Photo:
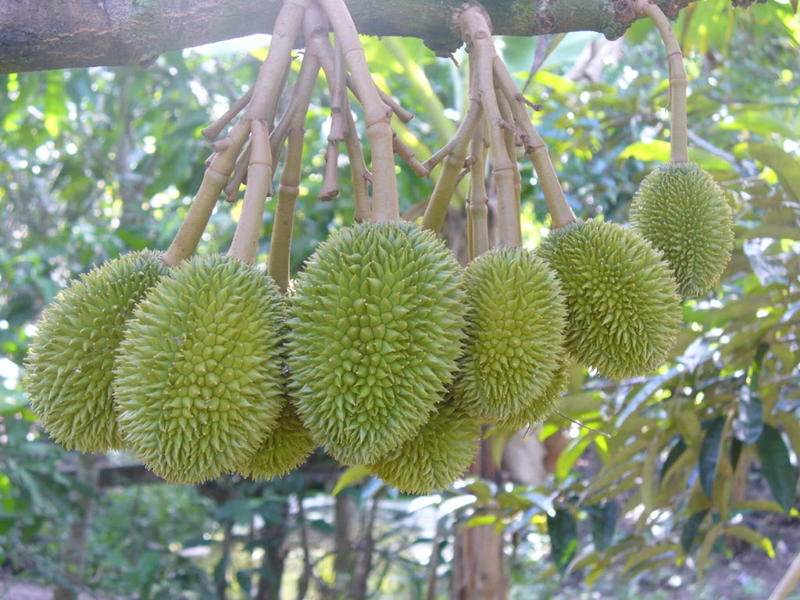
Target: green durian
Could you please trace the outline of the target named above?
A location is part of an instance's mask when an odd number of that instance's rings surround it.
[[[301,465],[312,453],[316,445],[309,431],[304,427],[291,403],[287,400],[278,420],[277,427],[270,432],[253,457],[237,470],[241,475],[253,479],[271,479],[275,477],[282,476]]]
[[[427,494],[447,488],[470,467],[479,445],[481,424],[458,400],[452,398],[438,405],[438,410],[412,439],[408,440],[397,449],[372,465],[370,469],[385,482],[406,493],[415,494]]]
[[[724,192],[709,173],[692,163],[663,165],[645,177],[631,204],[630,219],[634,228],[660,250],[670,265],[678,285],[678,292],[685,297],[702,297],[714,289],[730,259],[733,242],[733,220],[729,201]]]
[[[659,253],[639,234],[614,223],[588,219],[554,231],[539,246],[538,253],[555,271],[566,299],[568,312],[566,335],[566,350],[578,363],[595,369],[602,375],[614,378],[622,378],[645,374],[665,361],[673,344],[681,322],[680,299],[670,269]]]
[[[530,396],[522,409],[516,413],[497,423],[499,428],[516,430],[541,423],[552,413],[568,386],[570,379],[570,373],[569,362],[562,358],[558,366],[553,372],[548,384],[538,395]]]
[[[31,407],[53,439],[67,448],[87,452],[101,452],[121,448],[122,442],[117,425],[112,395],[112,371],[114,354],[124,334],[125,324],[144,295],[168,270],[157,251],[146,250],[131,253],[109,261],[72,281],[43,313],[37,325],[37,333],[31,344],[26,361],[25,389],[30,399]]]
[[[463,336],[465,300],[461,284],[461,269],[444,244],[431,233],[407,222],[362,224],[336,232],[317,249],[296,281],[291,303],[288,363],[293,383],[293,397],[302,421],[332,456],[345,463],[366,464],[375,461],[415,435],[434,410],[454,374]]]
[[[564,352],[565,305],[555,276],[541,259],[524,248],[503,248],[489,251],[471,262],[465,271],[465,288],[467,295],[467,338],[456,384],[457,396],[479,417],[486,419],[503,419],[521,411],[529,398],[541,395],[547,387]]]
[[[254,267],[229,257],[203,256],[186,261],[159,282],[136,309],[116,358],[114,392],[120,427],[125,443],[159,476],[171,482],[196,483],[230,472],[252,457],[276,423],[284,402],[284,379],[280,344],[283,316],[281,295],[272,279]]]

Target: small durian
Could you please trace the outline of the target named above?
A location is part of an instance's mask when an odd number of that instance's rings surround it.
[[[330,454],[343,463],[368,464],[390,452],[415,435],[433,411],[453,377],[460,352],[464,325],[465,299],[461,284],[461,269],[445,245],[435,235],[407,222],[367,223],[340,230],[319,246],[296,281],[292,298],[287,360],[293,383],[293,397],[302,421]]]
[[[287,401],[278,420],[278,426],[270,432],[253,457],[242,467],[238,468],[238,473],[252,479],[271,479],[275,477],[282,476],[301,465],[312,453],[316,445],[309,431],[304,427],[291,403]]]
[[[651,242],[655,248],[661,251],[671,267],[681,295],[685,297],[703,297],[717,286],[721,275],[730,259],[733,242],[733,223],[730,204],[724,192],[709,173],[692,163],[665,164],[645,177],[631,204],[630,219],[634,229]]]
[[[614,223],[594,220],[572,224],[552,232],[539,247],[538,253],[555,271],[566,299],[568,313],[566,335],[566,350],[579,364],[596,369],[603,376],[622,378],[645,374],[665,361],[676,337],[681,321],[680,299],[669,267],[652,245],[639,234]]]
[[[114,355],[123,336],[126,322],[148,290],[168,271],[158,251],[145,250],[130,253],[104,263],[74,281],[58,295],[42,314],[26,360],[25,390],[29,397],[32,411],[38,416],[52,439],[67,448],[87,452],[104,452],[122,447],[112,396],[112,371]]]
[[[415,494],[429,494],[449,487],[456,479],[464,474],[472,462],[479,445],[481,428],[480,422],[457,400],[451,398],[438,405],[438,410],[411,440],[407,441],[397,449],[372,465],[369,469],[386,483],[406,493]]]
[[[160,281],[136,309],[116,358],[114,393],[123,440],[155,474],[171,482],[197,483],[234,471],[254,454],[275,425],[284,403],[284,378],[281,359],[282,298],[273,280],[252,266],[231,257],[205,256],[187,260]]]
[[[536,425],[544,421],[553,411],[569,385],[570,377],[569,361],[562,359],[553,373],[549,383],[540,394],[528,398],[525,407],[515,414],[498,422],[498,428],[515,430]]]
[[[564,352],[565,305],[555,276],[542,260],[524,248],[502,248],[487,252],[470,263],[465,271],[464,279],[467,296],[467,322],[465,347],[456,384],[456,393],[477,417],[490,420],[506,418],[522,410],[530,398],[540,396],[548,386]]]

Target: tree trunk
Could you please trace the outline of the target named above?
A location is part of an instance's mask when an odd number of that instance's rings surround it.
[[[41,0],[34,2],[7,0],[0,2],[0,73],[105,65],[148,65],[164,52],[256,33],[270,33],[282,1],[252,2],[248,0]],[[630,0],[485,0],[481,3],[492,18],[495,34],[527,36],[541,34],[584,30],[602,32],[611,40],[621,36],[634,18]],[[453,14],[463,9],[464,0],[346,0],[360,33],[371,35],[418,37],[439,54],[447,55],[462,44],[453,22]],[[674,16],[690,0],[656,0],[657,4]]]

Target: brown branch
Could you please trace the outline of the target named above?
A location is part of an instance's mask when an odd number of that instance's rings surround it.
[[[0,72],[8,72],[104,65],[147,65],[164,52],[256,33],[271,33],[281,3],[275,0],[254,3],[250,0],[160,0],[149,2],[137,0],[104,0],[100,3],[81,0],[38,0],[34,2],[0,2]],[[583,30],[602,32],[611,39],[620,37],[635,17],[627,2],[599,2],[595,0],[573,0],[569,2],[552,2],[548,0],[483,0],[483,4],[492,20],[496,34],[525,36]],[[453,13],[461,9],[464,0],[346,0],[360,34],[416,37],[422,39],[441,56],[446,56],[460,45],[459,35],[451,26]],[[658,5],[665,11],[685,6],[688,0],[658,0]]]

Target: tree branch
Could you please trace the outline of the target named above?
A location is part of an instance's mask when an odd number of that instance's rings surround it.
[[[280,0],[257,2],[242,0],[39,0],[35,2],[0,2],[0,73],[103,65],[110,66],[138,64],[146,67],[164,52],[256,33],[270,33],[281,4]],[[599,1],[589,0],[485,0],[481,3],[490,15],[496,35],[529,35],[585,30],[601,32],[611,39],[621,36],[636,17],[630,0]],[[439,54],[446,55],[461,44],[454,17],[465,5],[465,0],[346,0],[359,32],[369,35],[418,37]],[[690,0],[657,0],[657,4],[671,17]]]

